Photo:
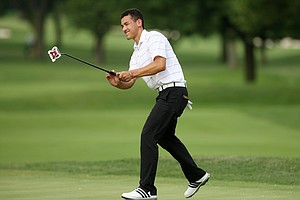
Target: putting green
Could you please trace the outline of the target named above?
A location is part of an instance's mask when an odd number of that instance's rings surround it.
[[[137,186],[138,177],[120,176],[96,176],[94,177],[82,175],[72,175],[64,173],[54,173],[34,171],[0,170],[0,199],[4,199],[8,200],[13,199],[42,199],[46,200],[55,199],[87,199],[91,200],[108,199],[120,199],[121,192],[128,192]],[[191,199],[219,200],[217,199],[244,200],[260,199],[269,200],[282,199],[289,200],[293,200],[300,196],[300,186],[277,185],[243,182],[234,182],[214,181],[213,178],[202,188],[198,194]],[[159,192],[159,199],[168,200],[179,200],[184,199],[183,194],[186,188],[186,182],[184,179],[170,178],[163,178],[157,177],[157,185]]]

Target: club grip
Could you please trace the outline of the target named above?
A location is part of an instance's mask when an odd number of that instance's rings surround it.
[[[116,76],[116,72],[112,71],[108,71],[109,74]]]

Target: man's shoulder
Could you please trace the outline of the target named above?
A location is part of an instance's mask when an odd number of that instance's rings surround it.
[[[147,34],[149,38],[152,37],[166,38],[162,33],[156,30],[152,30],[147,32],[149,33]]]

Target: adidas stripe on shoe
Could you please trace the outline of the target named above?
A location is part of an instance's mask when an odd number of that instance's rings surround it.
[[[156,200],[157,198],[157,196],[155,195],[151,195],[150,192],[146,192],[142,189],[140,188],[138,188],[136,189],[131,192],[127,193],[123,193],[121,196],[122,198],[130,200]]]
[[[200,188],[201,186],[205,185],[208,180],[209,180],[210,176],[209,172],[208,174],[207,172],[202,178],[195,182],[190,182],[188,185],[188,187],[185,193],[184,194],[185,197],[188,198],[192,197]]]

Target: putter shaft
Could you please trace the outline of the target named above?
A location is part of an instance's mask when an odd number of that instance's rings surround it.
[[[109,73],[113,75],[116,75],[116,73],[112,71],[110,71],[101,67],[95,65],[91,63],[85,61],[73,56],[66,53],[61,53],[61,55],[64,55],[74,59],[78,61],[86,64],[93,67],[103,71]]]

